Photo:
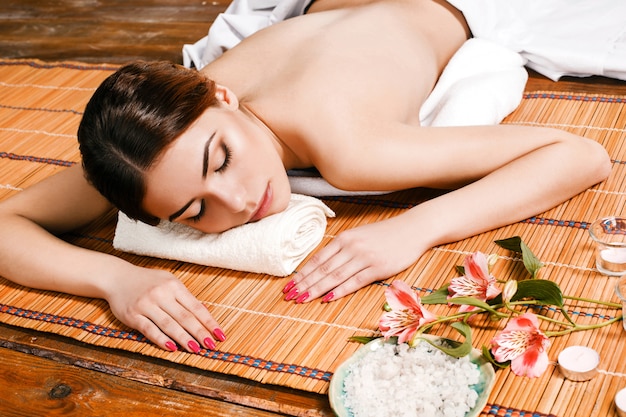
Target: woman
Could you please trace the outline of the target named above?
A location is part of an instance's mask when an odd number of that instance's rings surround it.
[[[605,178],[611,167],[605,150],[595,142],[562,131],[518,126],[428,128],[419,126],[418,112],[448,60],[471,35],[461,14],[445,2],[433,0],[388,0],[349,7],[332,0],[320,0],[312,5],[309,14],[282,22],[252,36],[198,72],[162,63],[129,65],[105,80],[88,105],[78,133],[84,165],[70,168],[1,203],[0,274],[22,285],[106,299],[115,315],[163,348],[176,351],[177,344],[194,353],[202,346],[211,349],[226,336],[204,306],[169,272],[141,268],[111,256],[75,247],[53,237],[92,221],[111,209],[112,203],[131,216],[151,223],[165,218],[215,233],[285,209],[290,193],[286,169],[315,167],[330,184],[345,190],[394,190],[426,186],[454,190],[387,220],[345,231],[316,253],[284,290],[287,301],[336,300],[374,281],[390,277],[411,265],[429,248],[518,221],[551,208]]]

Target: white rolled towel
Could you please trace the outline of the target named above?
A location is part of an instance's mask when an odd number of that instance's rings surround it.
[[[207,234],[181,224],[163,221],[157,226],[152,226],[129,219],[124,213],[119,213],[113,244],[116,249],[131,253],[193,263],[208,266],[280,276],[287,276],[316,248],[324,237],[328,217],[334,217],[334,212],[317,198],[292,193],[290,202],[286,210],[262,219],[257,222],[245,224],[221,233]]]

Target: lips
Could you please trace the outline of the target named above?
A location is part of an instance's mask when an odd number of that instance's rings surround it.
[[[273,196],[271,188],[269,184],[268,185],[262,198],[255,213],[251,216],[250,222],[255,222],[265,217],[271,206]]]

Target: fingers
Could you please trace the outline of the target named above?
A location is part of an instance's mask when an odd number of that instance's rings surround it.
[[[367,262],[367,258],[355,256],[353,251],[342,249],[340,245],[334,245],[332,243],[317,253],[297,274],[296,273],[283,289],[285,301],[293,300],[297,303],[309,302],[322,296],[322,302],[329,302],[350,294],[367,285],[379,279],[376,273],[377,269]]]
[[[185,293],[182,298],[177,299],[178,303],[171,303],[164,306],[164,316],[159,327],[164,333],[171,336],[182,348],[194,353],[198,353],[202,347],[212,350],[216,350],[216,342],[225,340],[225,336],[217,322],[210,314],[206,307],[199,302],[190,294]]]
[[[314,255],[283,289],[284,298],[287,302],[293,300],[297,303],[300,303],[312,300],[320,296],[322,292],[333,287],[328,285],[334,281],[340,283],[342,275],[338,269],[347,263],[350,259],[347,253],[341,253],[341,249],[332,242]]]
[[[354,273],[349,272],[344,275],[341,271],[351,271],[349,267],[344,268],[342,267],[316,282],[308,287],[305,279],[299,284],[288,284],[293,286],[292,291],[298,294],[296,297],[290,296],[288,292],[285,297],[286,301],[294,300],[297,303],[303,303],[312,301],[320,297],[323,303],[331,302],[353,293],[369,284],[379,280],[374,272],[374,268],[367,268]]]
[[[226,337],[216,321],[202,304],[196,300],[193,307],[186,307],[180,303],[171,303],[161,307],[156,306],[142,314],[136,314],[134,327],[154,343],[162,348],[170,351],[185,350],[192,353],[199,353],[203,347],[210,350],[216,350],[216,342],[226,341]]]
[[[160,283],[135,296],[123,299],[124,303],[119,311],[116,307],[120,306],[119,299],[110,300],[110,304],[115,315],[128,325],[136,329],[161,348],[171,351],[183,350],[194,353],[198,353],[204,348],[211,350],[216,349],[216,342],[224,341],[226,337],[223,331],[204,305],[194,297],[180,281],[168,278]]]
[[[184,350],[196,353],[200,351],[200,346],[182,326],[167,313],[159,308],[158,310],[145,315],[137,316],[138,324],[134,326],[145,336],[160,347],[169,351],[175,351],[179,350],[179,345]]]

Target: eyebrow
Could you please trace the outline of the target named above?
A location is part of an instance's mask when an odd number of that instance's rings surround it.
[[[216,133],[215,130],[208,139],[206,143],[205,142],[204,152],[204,156],[202,174],[202,178],[205,179],[208,171],[209,149],[211,143]]]
[[[214,131],[210,136],[206,142],[204,148],[203,159],[202,174],[202,178],[205,179],[208,171],[209,149],[210,145],[212,141],[215,136],[216,132]],[[193,200],[188,201],[183,207],[171,215],[170,215],[168,219],[170,222],[181,216],[193,203],[195,201]]]

